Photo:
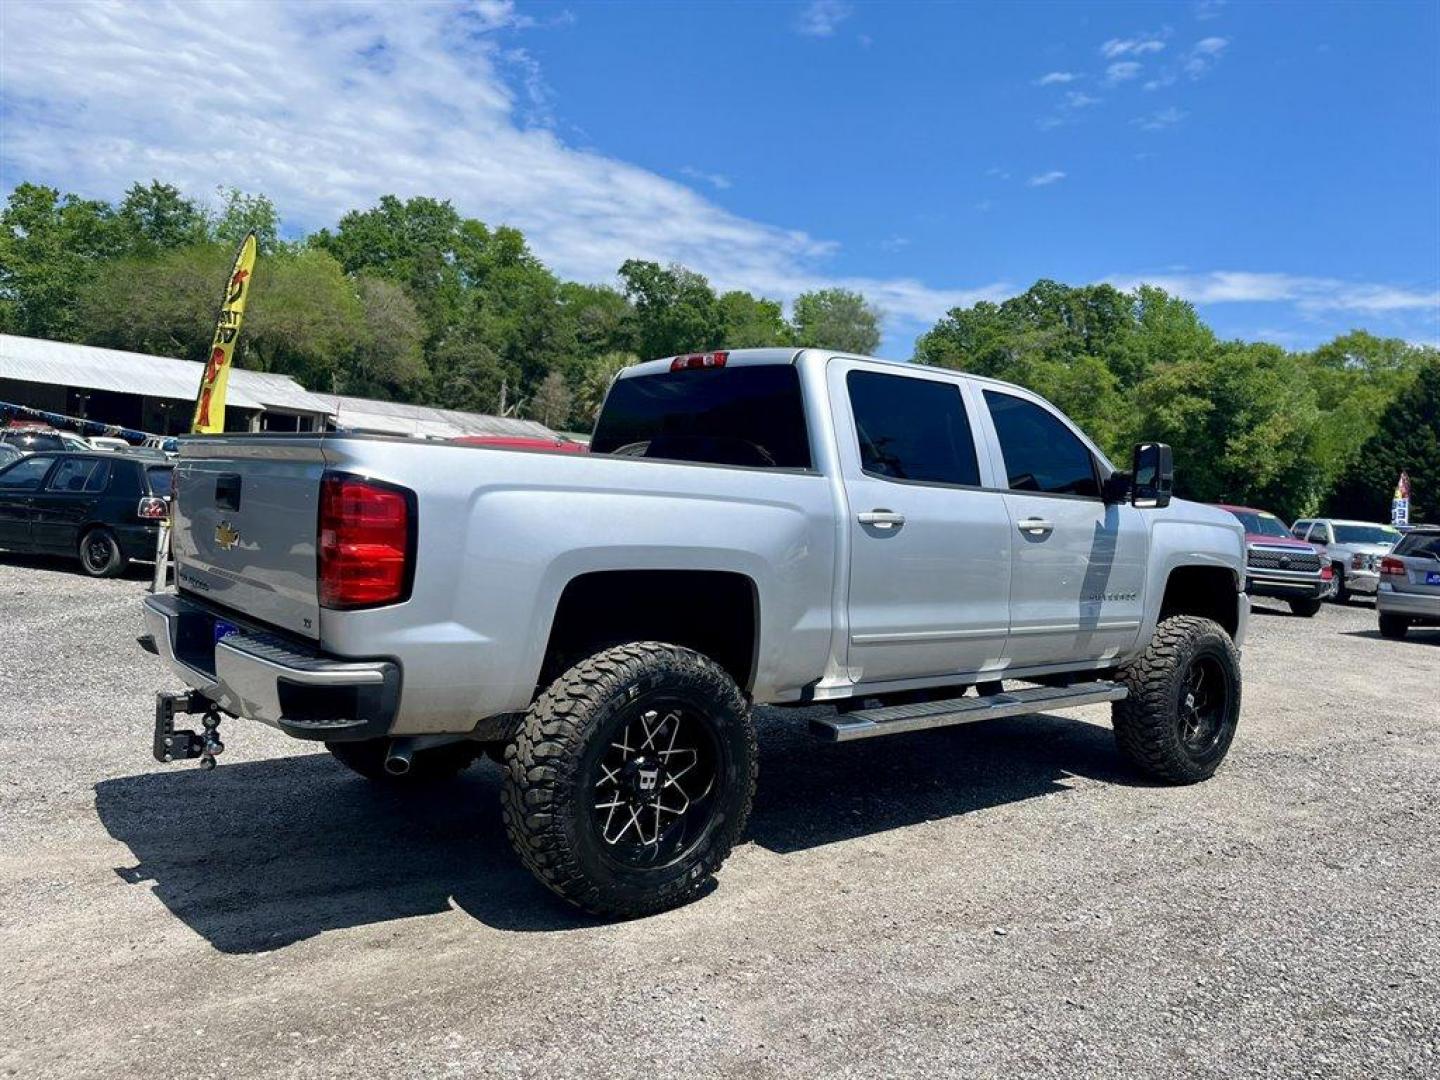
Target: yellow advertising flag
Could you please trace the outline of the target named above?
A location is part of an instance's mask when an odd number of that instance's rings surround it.
[[[257,250],[256,236],[253,230],[245,237],[234,261],[220,310],[209,359],[203,372],[191,428],[192,433],[219,433],[224,431],[226,390],[236,342],[250,291]]]

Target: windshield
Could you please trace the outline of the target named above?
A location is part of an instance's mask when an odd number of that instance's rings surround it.
[[[1231,511],[1234,517],[1240,521],[1247,533],[1256,534],[1280,538],[1293,539],[1282,521],[1273,515],[1262,511],[1250,511]]]
[[[1368,544],[1387,545],[1395,543],[1401,536],[1398,530],[1387,526],[1334,524],[1335,542],[1339,544]]]
[[[807,468],[811,465],[806,424],[797,369],[787,363],[696,369],[618,379],[606,398],[591,444],[591,453],[654,458],[738,466],[778,468]]]

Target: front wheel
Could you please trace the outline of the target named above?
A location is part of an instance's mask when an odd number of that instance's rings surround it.
[[[1323,602],[1318,598],[1298,598],[1287,601],[1292,613],[1298,616],[1309,618],[1317,614],[1321,608]]]
[[[1210,778],[1227,754],[1237,728],[1241,697],[1241,679],[1238,654],[1226,630],[1211,620],[1192,616],[1173,616],[1161,622],[1144,654],[1119,673],[1130,694],[1112,706],[1112,719],[1119,748],[1128,760],[1148,776],[1170,784],[1187,784]]]
[[[1403,616],[1381,613],[1378,618],[1379,631],[1382,636],[1388,639],[1397,640],[1402,639],[1406,636],[1409,626],[1409,620]]]
[[[654,913],[690,901],[707,885],[742,834],[752,801],[757,769],[756,736],[748,705],[732,678],[712,660],[690,650],[654,641],[612,647],[574,666],[558,678],[533,705],[506,756],[503,810],[507,834],[522,862],[548,888],[585,911],[609,917],[632,917]]]
[[[1333,564],[1333,571],[1336,584],[1334,595],[1334,602],[1341,604],[1348,604],[1351,594],[1347,585],[1343,566],[1339,564]]]

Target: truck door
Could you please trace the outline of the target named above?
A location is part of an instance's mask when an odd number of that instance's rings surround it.
[[[1148,527],[1141,511],[1127,503],[1106,505],[1100,497],[1100,466],[1093,452],[1065,420],[1036,398],[986,387],[982,393],[1000,471],[1009,487],[1004,499],[1010,516],[1013,569],[1010,590],[1010,636],[1006,653],[1014,668],[1102,658],[1131,648],[1138,635],[1143,613]]]
[[[975,673],[999,663],[1004,652],[1010,584],[1010,522],[1001,493],[982,488],[972,422],[959,379],[938,373],[904,372],[878,365],[838,359],[829,364],[828,379],[848,508],[849,560],[847,661],[854,681],[869,683],[910,678]]]

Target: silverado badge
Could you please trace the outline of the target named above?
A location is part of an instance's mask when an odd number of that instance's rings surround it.
[[[240,534],[229,522],[223,520],[215,527],[214,536],[216,544],[223,550],[230,550],[237,546],[240,540]]]

